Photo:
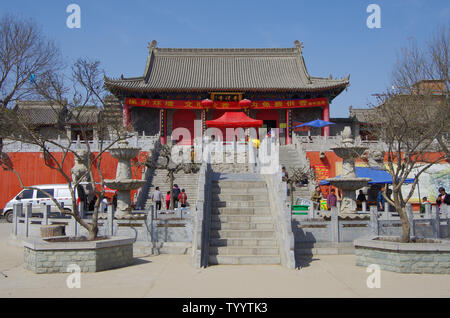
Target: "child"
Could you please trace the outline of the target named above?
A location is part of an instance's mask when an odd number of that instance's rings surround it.
[[[166,197],[166,210],[169,210],[170,202],[170,191],[168,191]]]

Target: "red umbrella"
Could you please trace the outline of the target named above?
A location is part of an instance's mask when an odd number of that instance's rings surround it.
[[[206,121],[206,125],[210,127],[223,128],[239,128],[260,127],[264,124],[262,120],[256,120],[249,117],[243,112],[226,112],[219,118],[214,120]]]

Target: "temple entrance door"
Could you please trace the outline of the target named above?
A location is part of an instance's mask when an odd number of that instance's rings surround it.
[[[257,114],[256,115],[256,119],[263,120],[263,126],[260,128],[267,128],[267,134],[270,130],[271,129],[275,129],[279,127],[279,115],[277,111],[268,109],[269,110],[259,110]],[[279,136],[278,134],[277,137]]]
[[[194,129],[196,117],[194,110],[177,110],[173,116],[173,120],[172,133],[177,128],[186,128],[189,132],[191,136],[175,136],[177,139],[175,144],[182,145],[193,145],[194,135]]]

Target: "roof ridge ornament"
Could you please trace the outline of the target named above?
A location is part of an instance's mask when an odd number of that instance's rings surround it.
[[[156,48],[157,44],[157,42],[158,41],[154,40],[152,42],[148,44],[148,47],[150,51],[155,48]]]
[[[303,43],[298,40],[296,40],[295,39],[294,44],[297,49],[299,49],[299,50],[301,54],[304,47]]]

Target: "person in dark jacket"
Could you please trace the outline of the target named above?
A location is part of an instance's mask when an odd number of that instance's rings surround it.
[[[173,194],[174,208],[178,208],[178,203],[179,199],[178,199],[180,194],[180,190],[177,184],[174,184],[173,191],[172,190]]]
[[[440,209],[441,209],[443,204],[445,204],[450,205],[450,195],[446,193],[445,188],[441,187],[439,189],[440,194],[439,194],[437,199],[436,202]]]

